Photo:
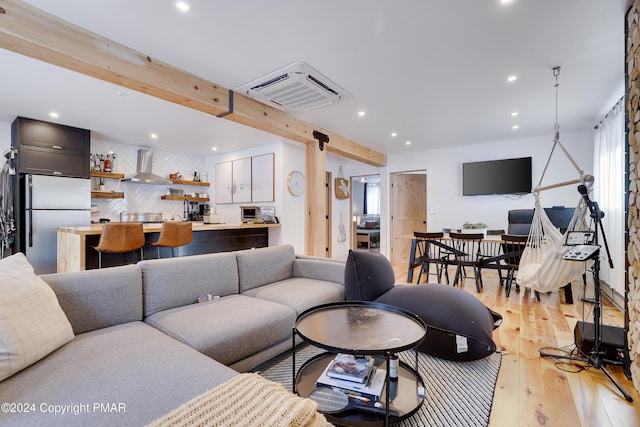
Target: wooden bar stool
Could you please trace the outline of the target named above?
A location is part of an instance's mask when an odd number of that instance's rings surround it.
[[[157,242],[147,242],[157,248],[157,257],[160,258],[160,247],[171,247],[172,257],[175,256],[173,249],[182,246],[187,245],[187,254],[189,254],[189,244],[192,240],[192,222],[174,222],[164,222],[159,236]]]
[[[93,247],[99,253],[99,268],[102,268],[102,253],[122,253],[131,252],[140,249],[140,259],[144,259],[142,249],[145,244],[144,232],[142,223],[105,223],[102,231],[98,245]]]

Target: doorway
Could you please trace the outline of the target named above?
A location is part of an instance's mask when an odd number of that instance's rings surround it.
[[[390,249],[390,260],[395,263],[408,263],[414,231],[427,231],[426,214],[426,199],[427,177],[425,171],[411,171],[390,174],[390,213],[391,217],[390,238],[391,242]]]
[[[351,235],[351,246],[353,250],[360,249],[374,251],[379,251],[381,243],[381,234],[380,229],[381,219],[380,215],[381,209],[381,197],[380,174],[373,175],[351,176],[351,216],[352,220]]]

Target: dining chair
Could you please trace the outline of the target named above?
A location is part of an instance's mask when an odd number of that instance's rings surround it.
[[[444,274],[447,284],[449,284],[449,278],[447,268],[449,264],[451,252],[447,250],[446,246],[443,242],[444,236],[443,232],[414,232],[414,237],[416,240],[416,261],[420,263],[420,270],[417,283],[419,283],[424,272],[428,283],[428,275],[435,275],[437,278],[437,282],[441,284],[442,275]],[[430,268],[432,264],[437,268],[434,274]]]
[[[474,276],[477,292],[481,292],[483,286],[481,272],[481,266],[482,258],[481,249],[482,241],[484,237],[484,233],[457,233],[451,232],[449,235],[451,239],[452,246],[456,251],[453,256],[453,262],[456,266],[456,271],[453,286],[456,286],[460,280],[466,278],[463,268],[468,267],[473,268]]]
[[[481,276],[481,270],[485,268],[497,270],[499,280],[502,287],[504,284],[504,279],[502,272],[505,267],[503,246],[501,240],[494,238],[489,238],[481,240],[479,254],[480,259],[479,272]]]
[[[105,223],[97,246],[92,246],[98,253],[98,268],[102,268],[102,253],[125,253],[140,250],[140,260],[143,260],[143,248],[145,244],[144,232],[142,223]]]
[[[171,248],[172,257],[174,257],[174,248],[178,248],[181,246],[187,245],[187,256],[189,253],[189,245],[192,240],[192,222],[182,222],[168,221],[163,223],[158,240],[147,242],[151,245],[157,247],[157,258],[160,258],[160,247],[167,247]]]
[[[520,259],[525,248],[529,236],[502,234],[502,243],[504,254],[504,259],[507,272],[505,280],[505,286],[506,296],[509,297],[512,285],[516,280],[515,275],[519,267]],[[536,290],[536,298],[540,300],[539,294]],[[516,288],[520,287],[516,282]]]
[[[505,234],[505,230],[503,229],[487,229],[486,231],[486,235],[489,236],[500,236],[503,234]]]

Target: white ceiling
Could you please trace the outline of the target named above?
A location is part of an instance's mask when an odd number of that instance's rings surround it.
[[[559,119],[562,132],[591,129],[624,92],[624,16],[630,0],[517,0],[506,6],[499,0],[315,0],[253,0],[233,1],[189,0],[194,8],[186,14],[176,11],[173,0],[28,0],[30,4],[157,59],[231,89],[298,60],[306,62],[352,94],[353,98],[295,116],[380,152],[389,153],[539,136],[553,133],[555,106],[553,66],[562,66],[559,82]],[[59,123],[91,129],[104,140],[196,155],[211,155],[213,145],[222,153],[282,140],[281,138],[0,49],[0,121],[11,122],[17,115],[50,121],[49,111],[59,112]],[[513,73],[519,77],[513,84],[505,80]],[[160,136],[154,141],[148,137],[153,131]],[[356,115],[361,109],[367,113],[363,118]],[[512,119],[512,110],[520,114]]]

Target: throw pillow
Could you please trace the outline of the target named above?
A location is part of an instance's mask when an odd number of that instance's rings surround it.
[[[377,223],[374,221],[367,221],[366,220],[364,229],[376,229],[377,227]]]
[[[353,301],[372,301],[394,287],[395,283],[395,274],[391,265],[383,254],[365,251],[356,251],[350,250],[345,267],[345,299]]]
[[[74,338],[73,330],[52,289],[34,273],[33,268],[21,252],[0,260],[0,382],[36,362]]]

